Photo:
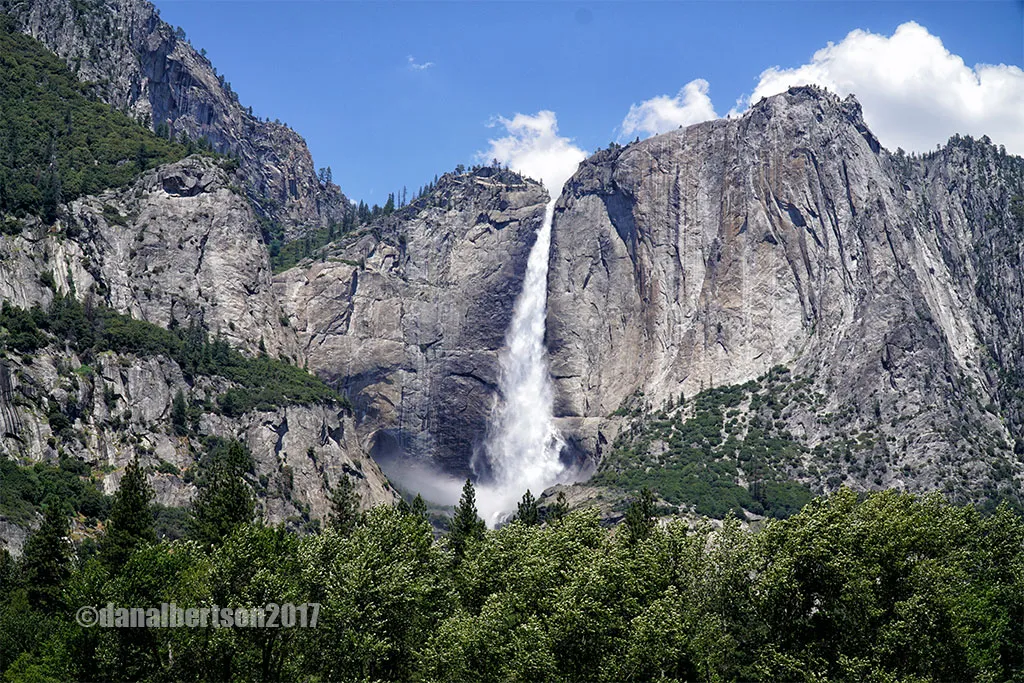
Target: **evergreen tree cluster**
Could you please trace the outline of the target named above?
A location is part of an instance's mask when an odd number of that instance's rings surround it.
[[[296,239],[286,240],[283,226],[264,220],[263,235],[271,256],[271,263],[275,273],[289,269],[305,259],[313,257],[325,257],[327,245],[361,227],[371,225],[404,210],[408,212],[424,208],[428,205],[428,199],[437,189],[441,180],[436,174],[433,180],[420,187],[410,198],[407,186],[389,195],[383,206],[361,201],[346,212],[342,222],[306,232]],[[468,169],[463,165],[456,166],[454,174],[445,174],[445,177],[461,176],[467,173],[508,183],[522,182],[522,176],[496,164],[489,165],[474,165]],[[318,177],[322,183],[333,182],[330,167],[321,168]]]
[[[100,101],[90,93],[89,87],[79,82],[64,63],[36,40],[19,32],[11,17],[0,14],[0,214],[38,215],[49,224],[54,221],[60,204],[83,195],[126,184],[144,170],[179,159],[199,147],[161,139],[134,120]]]
[[[87,364],[97,353],[106,351],[147,356],[164,356],[175,361],[189,378],[198,375],[222,377],[238,385],[219,396],[213,408],[229,416],[237,416],[254,409],[268,410],[287,404],[346,403],[340,395],[306,370],[263,354],[253,357],[234,349],[220,336],[212,339],[197,325],[170,330],[120,314],[104,305],[83,304],[71,295],[56,295],[47,310],[39,306],[26,310],[4,302],[0,308],[0,354],[11,351],[30,355],[51,344],[59,344],[75,352]],[[184,398],[176,396],[172,408],[172,427],[182,435],[187,429],[188,405]]]

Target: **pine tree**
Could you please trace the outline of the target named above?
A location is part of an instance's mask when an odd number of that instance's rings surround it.
[[[188,525],[190,536],[201,543],[208,545],[219,545],[237,526],[252,522],[255,512],[255,499],[244,476],[252,467],[251,456],[242,444],[232,440],[229,444],[216,446],[209,456],[209,464],[199,481],[199,491],[194,501]]]
[[[64,505],[55,496],[51,496],[45,505],[43,523],[26,541],[22,561],[22,573],[26,580],[30,604],[48,612],[54,611],[61,606],[61,591],[63,583],[69,577],[72,554],[72,548],[69,538],[69,529],[68,518]]]
[[[647,538],[656,525],[653,493],[645,486],[641,492],[639,498],[633,501],[627,509],[624,522],[629,535],[630,541],[634,543]]]
[[[425,501],[420,494],[417,494],[411,505],[411,514],[418,516],[424,519],[427,519],[427,510]]]
[[[457,558],[461,559],[465,554],[466,549],[469,544],[483,538],[486,527],[485,523],[478,516],[475,501],[475,491],[471,481],[468,477],[463,488],[462,495],[451,522],[449,536],[450,542]]]
[[[179,389],[176,393],[172,401],[171,420],[174,433],[178,436],[184,436],[188,434],[188,406],[183,392]]]
[[[516,518],[522,523],[528,526],[535,526],[540,523],[539,512],[537,502],[529,489],[528,489],[523,496],[518,506]]]
[[[546,508],[545,513],[545,520],[548,522],[555,522],[562,519],[568,514],[569,508],[564,491],[559,491],[555,503]]]
[[[45,173],[40,184],[40,188],[42,197],[39,217],[48,225],[52,225],[56,221],[58,213],[59,207],[62,201],[62,194],[60,177],[56,169],[51,166]]]
[[[116,571],[129,559],[133,551],[140,545],[155,542],[154,519],[151,504],[153,493],[136,456],[126,467],[118,490],[115,494],[106,531],[100,545],[101,557],[107,566]]]
[[[360,519],[359,498],[351,478],[348,474],[343,473],[337,485],[332,492],[330,498],[331,509],[329,516],[329,523],[331,527],[346,535],[354,530]]]

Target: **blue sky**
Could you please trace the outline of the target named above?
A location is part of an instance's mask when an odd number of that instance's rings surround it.
[[[632,105],[638,105],[632,136],[658,133],[670,124],[643,117],[643,102],[662,96],[671,124],[707,118],[712,104],[716,115],[726,115],[741,98],[770,90],[774,79],[758,79],[770,66],[792,71],[812,63],[813,55],[831,42],[840,45],[855,28],[888,39],[900,25],[913,20],[923,30],[901,49],[929,55],[915,73],[920,88],[885,82],[891,64],[877,64],[874,73],[858,61],[880,54],[876,43],[848,41],[849,50],[829,56],[808,71],[791,72],[790,80],[813,76],[834,89],[856,89],[870,123],[883,129],[882,143],[922,147],[931,140],[900,130],[912,111],[933,111],[930,97],[944,98],[959,55],[970,78],[974,64],[1021,65],[1024,60],[1024,2],[679,2],[632,3],[452,2],[359,3],[355,2],[155,0],[164,20],[184,28],[194,47],[203,49],[255,114],[287,122],[308,140],[317,166],[331,165],[335,180],[350,197],[380,203],[405,184],[412,191],[436,175],[491,151],[490,141],[508,134],[497,118],[550,110],[557,115],[558,134],[589,152],[623,136],[623,122]],[[931,137],[988,125],[997,143],[1004,128],[1007,147],[1020,153],[1013,135],[1024,109],[1024,81],[1018,68],[990,73],[973,91],[967,83],[957,102],[939,102]],[[695,78],[708,82],[702,116],[680,113],[688,103],[670,99]],[[984,116],[979,120],[975,100],[981,98]],[[935,43],[920,43],[922,33]]]

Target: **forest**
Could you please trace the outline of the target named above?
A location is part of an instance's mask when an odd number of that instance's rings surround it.
[[[308,371],[262,352],[254,357],[233,349],[222,337],[210,338],[204,329],[194,325],[168,330],[151,323],[131,318],[101,304],[83,303],[71,296],[56,294],[47,309],[39,305],[24,310],[5,301],[0,308],[0,359],[8,352],[25,355],[29,358],[38,351],[52,344],[60,351],[73,352],[88,366],[98,353],[107,351],[142,356],[162,356],[177,362],[188,379],[198,375],[222,377],[236,384],[205,406],[206,410],[214,410],[230,416],[238,416],[254,409],[268,410],[281,405],[325,403],[347,405],[347,400]]]
[[[754,531],[730,515],[722,524],[657,520],[649,492],[633,501],[622,525],[608,529],[593,508],[568,512],[558,504],[541,507],[527,494],[514,521],[489,531],[476,515],[474,489],[468,482],[447,534],[435,534],[419,501],[358,511],[350,482],[334,490],[330,521],[312,534],[298,535],[260,521],[250,485],[252,461],[240,443],[218,443],[204,458],[197,497],[188,513],[183,539],[157,538],[151,490],[137,461],[128,467],[99,537],[82,539],[70,530],[83,513],[72,513],[56,495],[46,500],[44,522],[27,540],[22,558],[0,555],[0,668],[6,680],[481,681],[882,681],[1021,680],[1024,670],[1024,522],[1004,504],[992,514],[950,504],[938,495],[920,497],[891,491],[861,495],[846,489],[814,500],[787,520],[770,520]],[[82,606],[151,607],[167,602],[182,606],[261,606],[269,603],[320,604],[318,623],[313,628],[83,628],[74,621]]]
[[[123,113],[98,100],[92,93],[90,85],[81,83],[62,61],[34,39],[18,32],[12,19],[0,14],[0,213],[39,215],[46,223],[52,223],[61,204],[83,195],[126,184],[143,171],[181,158],[192,151],[188,145],[162,139]]]

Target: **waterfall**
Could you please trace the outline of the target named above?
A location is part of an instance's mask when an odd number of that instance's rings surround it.
[[[523,287],[515,303],[512,321],[506,334],[505,345],[499,356],[499,393],[494,404],[484,450],[491,478],[479,483],[478,505],[485,520],[492,527],[515,508],[516,504],[528,488],[536,495],[561,480],[567,471],[560,458],[563,442],[553,424],[553,390],[544,342],[546,318],[548,264],[554,211],[558,194],[554,194],[546,206],[543,222],[529,255]]]

